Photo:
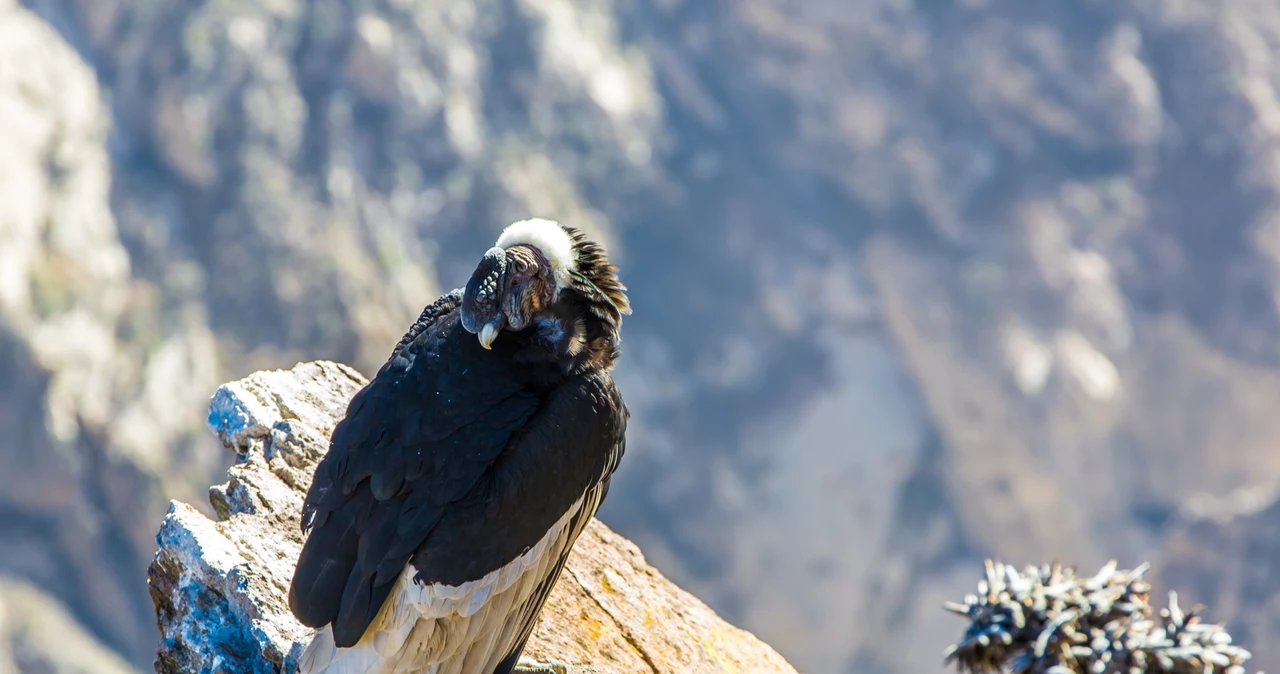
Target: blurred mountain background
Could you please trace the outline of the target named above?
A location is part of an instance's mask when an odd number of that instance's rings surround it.
[[[196,501],[230,460],[203,425],[208,397],[223,380],[324,357],[373,373],[423,305],[462,282],[504,224],[531,215],[562,219],[602,238],[619,262],[635,303],[618,378],[634,414],[627,456],[601,518],[637,542],[663,571],[812,674],[910,674],[941,671],[941,651],[964,627],[938,607],[969,589],[985,555],[1011,562],[1156,563],[1160,584],[1209,605],[1266,670],[1280,664],[1280,264],[1280,5],[1271,0],[230,0],[0,0],[0,672],[149,671],[157,634],[143,575],[168,498]]]

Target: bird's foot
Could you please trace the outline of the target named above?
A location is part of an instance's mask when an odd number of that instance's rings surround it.
[[[540,663],[529,661],[517,664],[512,674],[578,674],[579,668],[569,665],[561,663]]]

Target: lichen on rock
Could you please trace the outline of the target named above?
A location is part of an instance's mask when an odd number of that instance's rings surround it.
[[[296,621],[287,607],[287,589],[303,539],[298,524],[303,497],[312,472],[350,398],[366,381],[357,371],[335,362],[300,363],[289,371],[259,372],[219,388],[210,403],[209,425],[223,443],[239,455],[225,483],[209,489],[215,520],[184,503],[173,501],[156,538],[160,548],[147,572],[162,637],[155,666],[160,674],[229,672],[286,673],[295,671],[295,663],[312,632]],[[673,672],[796,672],[778,653],[752,635],[726,622],[647,563],[637,547],[595,520],[579,540],[525,652],[528,658],[583,666],[585,671],[668,673]]]

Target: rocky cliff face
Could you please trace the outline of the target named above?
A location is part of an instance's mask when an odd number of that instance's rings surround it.
[[[30,607],[10,614],[5,629],[69,622],[62,604],[71,606],[82,627],[75,632],[77,641],[87,641],[86,631],[136,662],[154,637],[147,600],[137,593],[152,543],[143,522],[154,517],[164,492],[184,490],[186,479],[221,461],[190,450],[188,439],[202,419],[198,411],[218,368],[209,331],[201,325],[176,323],[139,334],[134,328],[155,318],[148,301],[160,302],[159,289],[136,286],[129,256],[110,205],[112,165],[106,144],[112,125],[93,69],[45,21],[7,1],[0,4],[0,213],[0,438],[0,585],[15,588],[8,598],[23,597]],[[17,671],[37,671],[41,661],[66,662],[47,671],[81,671],[91,651],[77,655],[57,635],[43,634],[15,650]]]
[[[294,0],[170,3],[121,0],[0,0],[0,405],[0,575],[39,587],[107,647],[146,668],[156,637],[142,573],[168,496],[195,502],[226,459],[203,434],[201,410],[218,381],[321,356],[371,370],[427,300],[459,283],[504,222],[533,213],[582,224],[616,250],[635,300],[620,380],[636,415],[628,456],[601,518],[638,542],[657,566],[813,672],[936,672],[954,627],[935,607],[960,589],[986,554],[1018,564],[1060,556],[1091,567],[1114,555],[1127,564],[1180,549],[1186,503],[1267,488],[1280,479],[1277,261],[1280,7],[1266,0],[1157,2],[801,0],[486,0],[465,4],[399,0]],[[1259,616],[1280,588],[1260,577],[1248,590]],[[1197,573],[1183,594],[1219,592]],[[1260,547],[1254,572],[1271,564]]]

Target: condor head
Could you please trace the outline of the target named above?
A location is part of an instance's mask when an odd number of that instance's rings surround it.
[[[489,349],[502,330],[521,331],[554,303],[557,288],[552,264],[541,250],[531,244],[520,244],[505,248],[496,246],[487,251],[465,288],[461,310],[462,327],[476,335],[484,348]]]
[[[461,311],[462,327],[477,336],[482,347],[489,349],[505,330],[516,332],[535,325],[534,344],[569,368],[579,367],[609,369],[617,358],[622,315],[631,313],[626,291],[604,249],[577,229],[549,220],[536,218],[517,222],[504,229],[494,246],[483,257],[464,290]]]

